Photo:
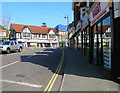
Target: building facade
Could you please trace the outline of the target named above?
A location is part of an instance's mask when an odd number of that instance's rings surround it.
[[[69,26],[63,25],[58,25],[54,28],[56,29],[58,34],[59,34],[59,47],[64,47],[68,45],[68,43],[67,45],[68,41],[67,38],[68,40],[67,36],[68,38],[67,27]]]
[[[8,35],[6,34],[6,29],[5,28],[3,28],[3,26],[0,25],[0,43],[2,43],[3,41],[5,41],[5,40],[9,40],[9,34]],[[6,36],[7,35],[7,36]]]
[[[72,27],[67,27],[70,29],[68,29],[70,33],[69,34],[70,44],[71,48],[76,49],[82,53],[83,55],[88,57],[90,63],[93,63],[101,67],[105,70],[109,72],[111,72],[110,73],[115,81],[120,82],[120,57],[119,59],[120,51],[120,44],[119,40],[120,32],[117,30],[120,29],[120,2],[88,2],[73,2],[72,6],[74,13],[74,22]]]
[[[58,34],[54,28],[46,27],[35,26],[25,25],[15,24],[11,24],[10,33],[10,39],[15,39],[19,41],[25,42],[26,46],[31,47],[29,46],[42,47],[58,47]]]

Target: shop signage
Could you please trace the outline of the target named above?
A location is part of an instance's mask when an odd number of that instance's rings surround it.
[[[111,70],[111,50],[110,49],[108,50],[107,48],[106,51],[105,49],[103,53],[104,57],[104,68],[109,71]]]
[[[90,15],[91,26],[96,22],[102,17],[109,12],[109,6],[108,2],[98,2],[91,12]]]
[[[114,18],[116,18],[120,17],[120,1],[118,2],[114,2]]]
[[[89,23],[87,12],[82,19],[82,22],[81,31],[86,27],[90,24]]]
[[[79,21],[76,27],[76,33],[81,27],[81,22]]]
[[[69,35],[69,40],[71,38],[73,34],[71,32]]]
[[[69,35],[69,40],[75,33],[75,27],[72,27],[72,31]]]

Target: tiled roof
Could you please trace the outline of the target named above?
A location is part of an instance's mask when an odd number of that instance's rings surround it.
[[[46,34],[48,34],[48,32],[52,29],[56,34],[57,35],[58,35],[55,29],[53,28],[47,27],[35,26],[27,25],[15,24],[11,24],[12,28],[17,32],[21,32],[26,26],[29,28],[32,33]]]
[[[16,24],[11,24],[12,28],[17,32],[21,32],[26,25]]]

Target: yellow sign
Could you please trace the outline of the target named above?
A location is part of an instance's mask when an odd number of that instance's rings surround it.
[[[30,43],[30,45],[37,45],[37,43]]]
[[[39,47],[41,47],[41,44],[39,44]]]
[[[109,1],[109,7],[112,7],[112,1]]]

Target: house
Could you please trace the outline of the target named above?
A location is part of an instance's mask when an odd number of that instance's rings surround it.
[[[68,38],[67,27],[69,26],[65,25],[60,25],[62,24],[58,25],[54,28],[56,29],[58,34],[59,34],[59,46],[61,47],[67,45],[67,36]]]
[[[9,33],[6,38],[6,30],[7,29],[3,28],[4,27],[0,25],[0,43],[1,43],[6,40],[9,40]]]
[[[41,47],[50,47],[48,46],[53,47],[58,47],[58,34],[54,28],[47,27],[35,26],[28,25],[16,24],[11,24],[10,33],[10,39],[14,39],[20,41],[25,42],[26,46],[30,46]]]

